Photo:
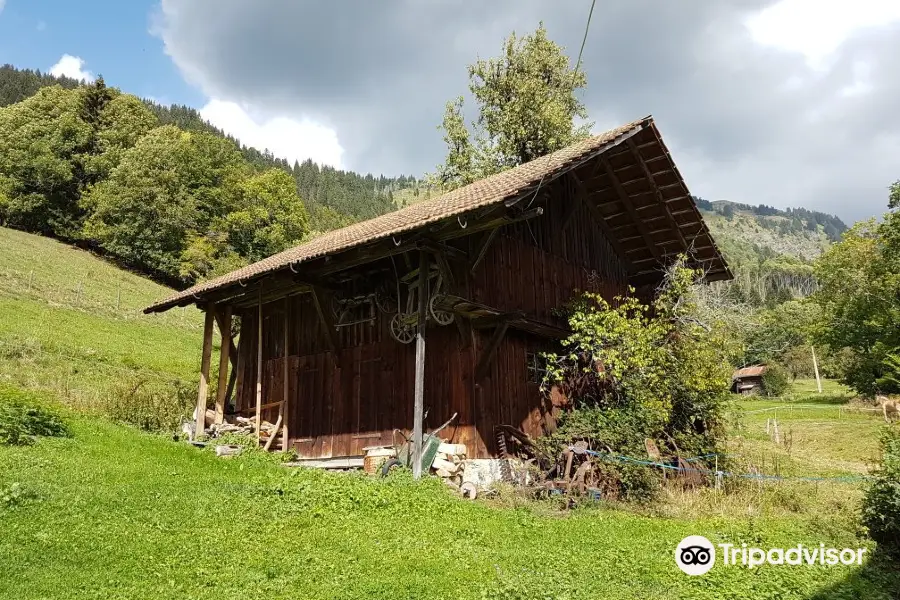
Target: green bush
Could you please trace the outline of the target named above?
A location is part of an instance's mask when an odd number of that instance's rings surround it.
[[[766,394],[773,397],[783,395],[786,391],[789,385],[789,375],[786,369],[778,364],[769,364],[762,376],[763,387]]]
[[[70,432],[57,413],[45,406],[41,400],[34,395],[15,388],[0,387],[0,445],[28,445],[33,443],[36,436],[61,437],[68,437]]]
[[[550,392],[554,386],[571,401],[572,409],[560,417],[558,430],[540,442],[546,460],[553,462],[563,446],[584,440],[590,448],[628,457],[646,457],[645,439],[652,439],[665,455],[696,456],[720,452],[725,434],[723,406],[731,380],[730,342],[718,324],[701,322],[696,303],[696,284],[701,273],[685,267],[684,257],[670,269],[652,304],[646,305],[631,295],[611,303],[597,294],[584,294],[569,307],[568,321],[573,333],[563,343],[563,354],[547,354],[548,370],[542,389]],[[592,467],[595,475],[612,494],[631,499],[645,499],[651,497],[661,478],[648,467],[611,459]]]
[[[189,415],[196,400],[196,391],[180,381],[156,381],[142,378],[123,382],[114,388],[105,401],[104,410],[108,418],[114,421],[133,426],[146,431],[158,431],[169,432],[177,430],[185,417]]]
[[[894,427],[885,429],[881,439],[883,455],[881,464],[874,474],[874,480],[869,486],[864,497],[862,509],[862,518],[871,536],[879,545],[880,549],[889,554],[900,556],[900,430]]]

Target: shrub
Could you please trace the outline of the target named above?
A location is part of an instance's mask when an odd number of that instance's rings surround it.
[[[719,328],[699,321],[694,288],[701,272],[684,267],[684,257],[670,269],[651,306],[633,297],[617,298],[613,305],[597,294],[586,294],[571,304],[568,320],[573,333],[563,342],[564,354],[547,354],[548,371],[542,386],[546,392],[556,385],[571,402],[573,409],[560,417],[558,430],[539,443],[551,462],[563,446],[582,440],[595,449],[631,457],[646,457],[645,438],[683,456],[709,455],[720,450],[724,436],[723,406],[732,377],[728,350],[732,347]],[[632,499],[649,498],[659,480],[647,467],[611,460],[605,466],[594,468],[594,474],[608,483],[611,475],[620,495]]]
[[[43,405],[42,401],[35,396],[16,388],[0,387],[0,445],[27,445],[33,443],[36,436],[60,437],[66,437],[70,435],[68,429],[57,413]]]
[[[900,431],[896,428],[888,428],[882,433],[881,442],[883,451],[882,462],[874,474],[874,480],[867,488],[862,507],[862,519],[867,528],[872,539],[878,543],[880,548],[888,554],[900,556]]]
[[[146,431],[174,431],[178,429],[184,418],[188,416],[196,400],[196,391],[180,381],[163,382],[140,378],[120,383],[115,387],[105,401],[104,409],[106,414],[111,420],[136,427]]]
[[[789,375],[786,369],[778,364],[769,364],[762,376],[762,382],[765,393],[769,396],[780,396],[784,394],[789,385]]]

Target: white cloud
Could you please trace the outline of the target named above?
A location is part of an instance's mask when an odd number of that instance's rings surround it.
[[[299,119],[285,116],[262,118],[236,103],[213,98],[200,111],[203,118],[227,133],[239,139],[243,144],[255,147],[260,150],[267,149],[279,158],[287,158],[292,164],[295,160],[301,162],[308,158],[320,164],[326,164],[338,168],[342,168],[343,149],[334,130],[304,117]]]
[[[782,0],[747,19],[746,25],[755,41],[763,45],[801,54],[805,57],[809,65],[818,68],[824,67],[827,59],[846,41],[858,31],[869,28],[889,25],[900,20],[900,2],[894,0]]]
[[[85,61],[79,57],[64,54],[56,64],[51,67],[49,73],[55,76],[64,76],[79,80],[90,82],[95,79],[94,75],[90,71],[84,70]]]

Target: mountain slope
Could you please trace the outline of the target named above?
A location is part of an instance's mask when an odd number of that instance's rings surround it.
[[[0,383],[45,389],[78,406],[95,409],[119,386],[135,385],[141,381],[165,384],[178,380],[193,384],[202,333],[202,320],[197,309],[188,308],[154,316],[141,314],[142,309],[153,301],[170,294],[172,290],[125,270],[90,253],[48,238],[0,227]]]

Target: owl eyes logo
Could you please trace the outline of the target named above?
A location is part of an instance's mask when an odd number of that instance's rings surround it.
[[[689,575],[701,575],[706,573],[715,565],[715,552],[713,544],[706,538],[702,536],[688,536],[681,541],[676,548],[675,553],[675,561],[679,568],[685,573]]]

